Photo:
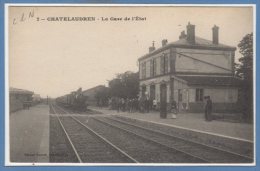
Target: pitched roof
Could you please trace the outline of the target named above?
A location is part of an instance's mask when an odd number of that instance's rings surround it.
[[[225,50],[236,50],[236,47],[231,46],[223,44],[212,44],[214,43],[210,40],[209,40],[202,38],[196,36],[195,39],[195,43],[192,43],[188,42],[186,38],[182,38],[174,42],[172,42],[153,51],[144,55],[145,56],[140,57],[139,60],[142,59],[149,57],[149,56],[157,53],[170,47],[188,48],[205,49]]]
[[[12,94],[27,94],[31,95],[34,93],[32,91],[28,91],[28,90],[21,89],[10,87],[9,89],[9,93]]]
[[[216,76],[218,77],[210,76],[176,76],[179,78],[186,81],[188,85],[195,85],[212,86],[240,86],[242,84],[242,80],[238,78],[234,77],[226,77]]]
[[[237,47],[234,47],[222,44],[218,43],[220,44],[212,44],[214,43],[210,40],[209,40],[202,38],[196,36],[195,39],[195,44],[193,44],[189,42],[188,42],[186,38],[183,38],[169,44],[175,45],[179,45],[194,46],[194,47],[198,46],[217,48],[227,48],[234,49]]]

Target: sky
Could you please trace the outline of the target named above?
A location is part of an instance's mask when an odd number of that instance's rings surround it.
[[[152,44],[154,40],[156,49],[161,46],[161,40],[166,39],[170,42],[177,41],[181,31],[186,29],[188,22],[195,25],[195,35],[212,41],[212,27],[215,25],[219,26],[219,43],[237,47],[240,40],[247,34],[253,32],[253,7],[179,7],[169,6],[167,7],[9,7],[8,26],[8,36],[9,86],[33,91],[43,97],[56,97],[67,94],[81,87],[85,90],[98,85],[107,85],[108,81],[114,78],[117,73],[122,73],[126,71],[138,72],[138,58],[149,52],[148,49]],[[90,20],[86,21],[49,21],[57,18],[55,17],[91,17],[87,19],[95,19],[95,21]],[[145,20],[132,20],[132,16],[142,18]],[[237,49],[236,56],[236,60],[241,57]],[[121,21],[110,20],[113,18],[122,18]],[[124,20],[126,16],[129,20]]]

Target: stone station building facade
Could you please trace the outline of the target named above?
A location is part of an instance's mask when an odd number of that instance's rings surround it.
[[[156,50],[154,46],[149,47],[149,53],[143,56],[138,59],[139,62],[140,96],[147,96],[152,99],[156,99],[159,105],[161,101],[166,101],[168,106],[174,99],[177,103],[179,111],[192,112],[203,112],[204,100],[204,96],[210,96],[213,102],[213,110],[216,112],[233,112],[239,110],[239,91],[242,81],[234,76],[234,60],[236,47],[225,45],[219,43],[219,28],[215,25],[212,29],[212,40],[208,40],[195,36],[195,25],[188,23],[187,28],[187,35],[184,30],[179,36],[179,40],[171,43],[168,43],[166,39],[162,40],[162,46]]]

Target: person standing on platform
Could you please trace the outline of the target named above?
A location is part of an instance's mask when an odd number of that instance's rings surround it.
[[[212,99],[211,101],[210,96],[206,96],[205,98],[206,102],[205,109],[205,120],[207,121],[211,121],[212,119]]]
[[[177,114],[177,104],[175,100],[172,100],[171,103],[171,112],[174,112],[172,113]]]
[[[155,111],[157,108],[157,100],[155,98],[153,101],[153,110]]]
[[[150,108],[149,105],[150,107],[149,101],[149,97],[146,97],[145,102],[145,112],[148,113],[150,112]]]

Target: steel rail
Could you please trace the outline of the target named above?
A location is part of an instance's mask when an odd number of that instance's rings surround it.
[[[223,152],[238,156],[242,157],[249,160],[253,160],[254,159],[248,156],[242,155],[238,153],[229,151],[228,150],[224,150],[217,147],[210,146],[206,144],[197,142],[190,140],[179,137],[165,133],[161,131],[149,129],[150,128],[145,128],[145,127],[129,123],[125,121],[122,121],[117,119],[107,118],[108,119],[118,122],[119,122],[129,125],[152,132],[154,132],[158,134],[163,134],[161,135],[167,136],[171,138],[173,138],[180,139],[180,140],[189,142],[197,145],[204,146],[208,148],[209,148]]]
[[[58,115],[57,116],[57,117],[62,128],[71,146],[77,158],[80,163],[83,163],[82,160],[79,155],[74,145],[67,132]],[[58,114],[55,109],[53,105],[51,103],[52,108],[55,114],[56,112]]]
[[[132,161],[136,163],[140,163],[138,161],[129,155],[121,149],[116,146],[106,139],[97,133],[92,129],[86,125],[84,124],[80,121],[74,117],[71,116],[72,120],[73,119],[84,127],[88,130],[92,132],[94,134],[99,138],[104,141],[104,142],[108,144],[118,151],[126,157],[130,159]]]
[[[132,157],[124,151],[116,146],[106,139],[100,135],[92,129],[74,117],[72,116],[69,117],[71,118],[81,125],[89,131],[91,132],[97,137],[110,146],[114,148],[114,149],[122,154],[129,159],[135,163],[139,163],[139,161],[138,161]],[[58,106],[59,108],[65,112],[67,112],[67,111]]]
[[[211,161],[209,161],[200,157],[194,155],[184,151],[177,149],[161,143],[150,139],[143,136],[137,134],[133,132],[123,128],[122,127],[113,125],[109,123],[96,118],[93,118],[93,120],[95,120],[99,122],[110,126],[116,128],[120,130],[122,130],[126,132],[134,135],[145,140],[161,146],[169,149],[175,151],[177,151],[192,157],[195,158],[196,158],[202,161],[207,163],[211,163]]]

